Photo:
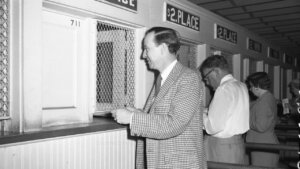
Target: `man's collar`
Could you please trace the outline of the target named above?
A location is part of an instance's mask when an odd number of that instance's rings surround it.
[[[162,82],[166,81],[165,80],[168,76],[172,70],[175,65],[176,65],[177,61],[178,60],[174,60],[171,64],[167,65],[169,66],[161,72]]]
[[[222,79],[221,78],[220,85],[226,81],[233,78],[234,77],[230,74],[225,75]]]

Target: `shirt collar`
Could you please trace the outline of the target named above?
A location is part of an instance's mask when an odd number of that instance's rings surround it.
[[[220,85],[227,81],[234,78],[233,77],[231,74],[228,74],[224,76],[221,80]]]
[[[176,64],[177,62],[177,60],[174,60],[168,67],[161,72],[162,81],[161,84],[165,83],[164,82],[167,78],[170,73]]]

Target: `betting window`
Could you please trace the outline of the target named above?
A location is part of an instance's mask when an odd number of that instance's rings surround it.
[[[134,76],[135,72],[134,67],[135,44],[134,46],[135,38],[135,34],[133,29],[127,28],[104,22],[98,21],[97,24],[97,39],[96,62],[96,112],[105,112],[109,111],[113,109],[120,108],[128,106],[134,106],[134,100],[135,102],[134,93]]]
[[[0,119],[5,119],[9,117],[10,116],[9,109],[9,75],[10,71],[9,66],[9,45],[8,47],[9,41],[9,1],[7,0],[1,0],[0,3]]]
[[[224,50],[220,50],[214,47],[211,47],[210,50],[210,55],[220,55],[224,56],[227,61],[229,66],[229,69],[232,73],[233,69],[233,54]]]
[[[190,68],[195,69],[197,68],[196,62],[197,52],[197,45],[190,43],[186,42],[182,42],[179,51],[177,53],[177,58],[179,62],[186,66]]]

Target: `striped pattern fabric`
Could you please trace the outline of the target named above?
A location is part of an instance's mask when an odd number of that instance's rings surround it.
[[[137,143],[136,169],[144,169],[142,168],[152,169],[203,169],[207,168],[204,155],[202,123],[203,98],[204,86],[198,73],[184,66],[178,62],[173,69],[164,83],[161,87],[157,97],[154,97],[154,89],[153,89],[145,106],[144,113],[135,113],[132,119],[131,128],[131,135],[138,136],[141,138]]]

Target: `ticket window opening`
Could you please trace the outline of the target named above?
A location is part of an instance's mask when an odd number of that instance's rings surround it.
[[[112,24],[99,21],[97,23],[96,67],[95,74],[96,81],[95,79],[96,87],[95,97],[96,107],[95,114],[105,114],[113,109],[122,108],[128,106],[133,107],[135,99],[134,96],[134,76],[135,72],[134,65],[135,43],[134,45],[135,37],[134,30],[132,29],[126,28]]]
[[[195,44],[190,43],[186,42],[182,42],[179,51],[177,53],[177,60],[185,66],[186,66],[192,69],[196,69],[197,67],[196,63],[197,51],[197,45]]]

